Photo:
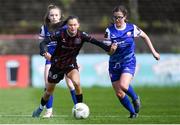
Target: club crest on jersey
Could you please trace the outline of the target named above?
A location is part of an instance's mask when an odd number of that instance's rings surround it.
[[[133,34],[131,32],[127,32],[127,36],[129,37]]]
[[[74,44],[80,44],[81,43],[81,39],[79,38],[75,38],[74,42],[76,43]]]

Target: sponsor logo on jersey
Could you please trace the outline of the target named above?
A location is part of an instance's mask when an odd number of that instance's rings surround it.
[[[127,36],[129,37],[133,34],[131,32],[127,32]]]

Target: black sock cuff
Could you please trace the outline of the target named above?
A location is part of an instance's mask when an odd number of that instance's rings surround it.
[[[79,103],[83,102],[83,94],[78,94],[80,95],[76,95],[77,102]]]
[[[42,97],[41,100],[41,104],[42,106],[46,105],[46,104],[48,101],[49,100],[45,101]]]

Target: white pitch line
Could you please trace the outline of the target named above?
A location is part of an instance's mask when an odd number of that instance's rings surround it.
[[[148,118],[153,117],[157,117],[155,118],[160,117],[166,117],[170,118],[168,117],[175,118],[177,117],[180,118],[180,115],[139,115],[139,117],[140,117],[144,118],[142,117],[146,118],[146,117]],[[98,118],[96,117],[103,118],[101,117],[108,118],[112,118],[125,117],[125,115],[113,115],[115,116],[110,115],[106,115],[102,116],[104,115],[100,115],[94,116],[96,115],[90,115],[91,118]],[[23,115],[17,115],[13,114],[15,115],[11,114],[0,114],[0,117],[32,117],[32,115],[28,115],[24,114],[25,115],[21,114]],[[54,115],[54,118],[59,117],[65,118],[70,117],[72,116],[70,115]]]
[[[0,114],[0,117],[32,117],[32,115],[24,115],[26,114],[22,115],[18,115],[8,114]],[[69,115],[54,115],[54,117],[69,117]]]

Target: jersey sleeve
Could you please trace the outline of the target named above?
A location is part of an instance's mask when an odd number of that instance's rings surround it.
[[[45,38],[45,33],[44,26],[41,26],[39,33],[39,35],[38,39],[41,40]]]
[[[110,34],[110,30],[107,28],[105,31],[104,37],[104,41],[103,42],[107,45],[111,45],[112,44]]]
[[[141,31],[142,30],[135,25],[133,25],[134,27],[134,37],[140,37]]]
[[[83,41],[87,42],[91,42],[89,41],[93,38],[90,36],[88,36],[90,35],[85,32],[81,32],[81,36]]]
[[[104,39],[106,40],[110,40],[111,39],[110,36],[110,30],[108,28],[105,30]]]
[[[86,33],[84,32],[82,32],[83,41],[91,43],[98,46],[107,52],[109,52],[111,47],[111,45],[108,45],[103,42],[104,41],[99,41],[94,38],[93,38]]]

